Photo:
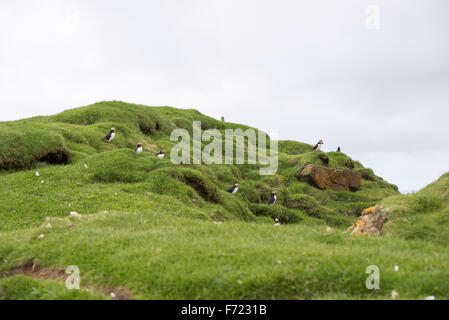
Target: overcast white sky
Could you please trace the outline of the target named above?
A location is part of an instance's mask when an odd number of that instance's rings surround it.
[[[340,145],[343,151],[389,181],[398,185],[402,191],[418,190],[449,170],[449,40],[449,1],[445,0],[281,0],[148,0],[142,1],[82,0],[44,0],[40,1],[0,0],[0,121],[50,114],[104,100],[118,100],[155,106],[166,105],[182,108],[195,108],[208,115],[268,130],[278,128],[280,138],[314,143],[323,138],[325,151],[333,151]],[[380,7],[380,30],[366,28],[368,4]]]

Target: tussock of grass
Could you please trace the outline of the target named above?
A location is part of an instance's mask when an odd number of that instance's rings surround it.
[[[281,223],[298,223],[304,219],[304,213],[300,212],[297,210],[292,210],[281,206],[277,206],[264,204],[252,204],[251,209],[255,215],[260,216],[268,216],[272,218],[272,220],[278,218]]]
[[[290,197],[286,203],[286,207],[296,209],[302,210],[310,216],[318,218],[323,218],[323,208],[321,208],[318,202],[312,197],[308,195],[304,194],[297,194]]]
[[[218,203],[221,200],[219,191],[217,187],[206,177],[205,177],[200,173],[194,170],[188,169],[184,169],[180,170],[172,170],[172,176],[177,179],[187,184],[197,191],[199,195],[207,201],[210,201]]]

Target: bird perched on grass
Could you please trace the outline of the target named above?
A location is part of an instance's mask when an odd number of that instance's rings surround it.
[[[104,142],[108,142],[110,145],[110,142],[114,139],[115,135],[116,128],[115,130],[114,126],[113,128],[111,128],[110,132],[107,134],[106,135],[103,139]]]
[[[165,150],[161,150],[158,154],[156,154],[157,157],[161,159],[163,159],[165,155]]]
[[[319,151],[324,143],[322,140],[319,140],[317,144],[313,147],[313,151]]]
[[[279,226],[280,224],[280,222],[278,218],[275,218],[274,223],[275,221],[274,225],[276,226]]]
[[[271,194],[270,198],[268,202],[268,205],[274,205],[277,199],[276,195],[277,193],[276,191],[272,191]]]
[[[139,142],[136,149],[134,150],[138,153],[144,152],[143,151],[142,142]]]
[[[338,146],[337,152],[341,152],[341,148],[339,147]]]
[[[235,183],[234,186],[233,186],[226,191],[230,193],[232,194],[234,194],[238,191],[239,187],[239,184],[237,183]]]

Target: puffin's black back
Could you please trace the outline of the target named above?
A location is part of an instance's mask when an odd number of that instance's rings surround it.
[[[103,139],[103,141],[108,141],[111,137],[111,132],[110,132],[107,134],[106,135]]]

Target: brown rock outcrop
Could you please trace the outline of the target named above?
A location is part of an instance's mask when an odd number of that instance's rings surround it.
[[[384,224],[388,219],[387,215],[388,209],[384,214],[378,205],[364,210],[362,214],[354,224],[347,229],[347,231],[353,230],[351,234],[358,235],[374,235],[379,236],[382,232],[382,228]]]
[[[339,191],[352,191],[360,187],[361,183],[361,173],[345,169],[340,169],[330,168],[311,164],[307,164],[301,171],[299,176],[300,180],[308,182],[321,189],[329,189]]]

